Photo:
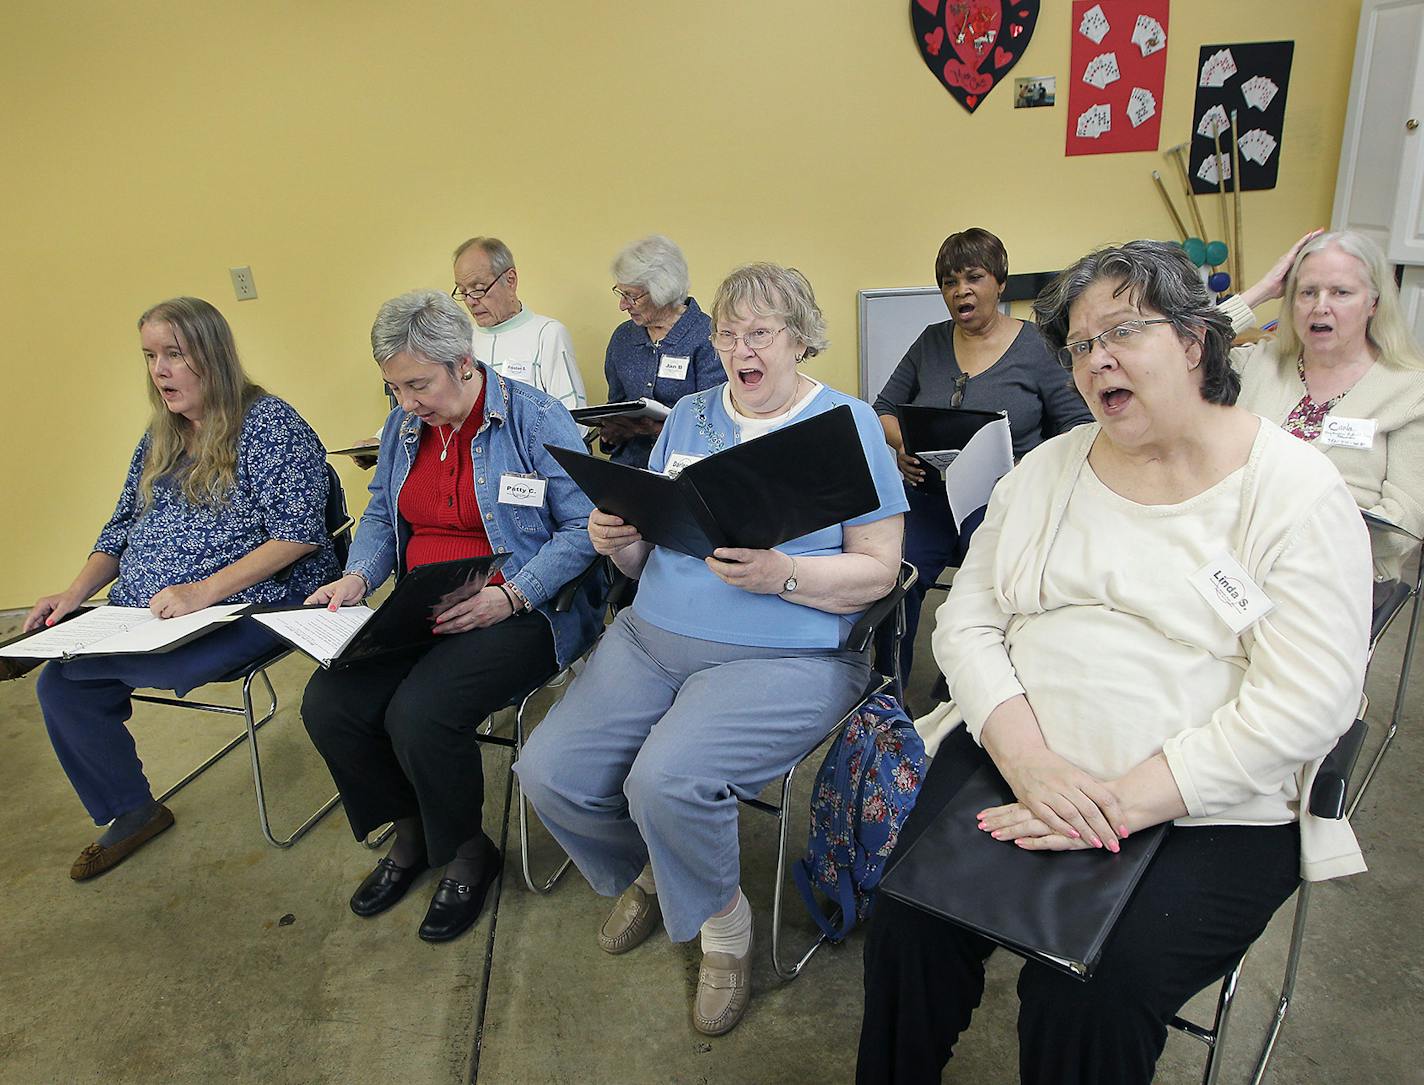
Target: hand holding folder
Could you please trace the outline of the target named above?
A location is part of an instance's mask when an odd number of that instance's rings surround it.
[[[766,549],[875,510],[880,502],[849,406],[842,405],[689,464],[675,479],[551,445],[544,446],[597,507],[636,527],[645,540],[702,559],[721,547]]]

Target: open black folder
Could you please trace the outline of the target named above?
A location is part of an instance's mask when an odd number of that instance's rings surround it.
[[[897,406],[905,450],[916,457],[922,453],[962,451],[974,435],[985,426],[1007,416],[1002,412],[988,411],[959,407],[945,408],[906,404]],[[936,459],[926,462],[926,478],[916,487],[925,490],[944,491],[940,468],[945,466]]]
[[[434,637],[434,616],[477,594],[508,557],[507,553],[420,565],[400,578],[390,596],[378,608],[344,607],[333,613],[326,606],[280,607],[249,612],[254,619],[328,669],[339,669],[362,661],[408,648]]]
[[[1014,795],[989,758],[967,735],[955,732],[934,758],[919,797],[879,888],[888,895],[982,935],[1020,955],[1085,980],[1091,977],[1110,933],[1170,827],[1165,824],[1129,835],[1116,855],[1101,849],[1061,852],[1031,852],[995,839],[977,828],[976,814],[983,809],[1016,801]]]
[[[720,547],[768,548],[869,512],[879,507],[879,499],[849,406],[842,405],[689,464],[675,479],[552,445],[544,445],[596,506],[636,526],[645,540],[703,559]]]

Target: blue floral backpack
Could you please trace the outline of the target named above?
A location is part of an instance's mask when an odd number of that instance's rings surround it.
[[[819,768],[811,800],[811,818],[807,855],[793,866],[793,878],[813,919],[832,943],[842,941],[858,922],[867,918],[885,863],[897,843],[899,833],[918,796],[924,774],[925,752],[921,739],[895,697],[876,694],[854,714]],[[813,887],[840,907],[840,926],[836,928],[817,902]]]

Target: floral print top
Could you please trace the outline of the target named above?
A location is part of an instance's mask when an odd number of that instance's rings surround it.
[[[1282,425],[1285,430],[1303,441],[1311,442],[1319,437],[1325,417],[1343,398],[1348,391],[1343,392],[1322,404],[1315,403],[1310,395],[1306,382],[1302,356],[1297,358],[1296,368],[1304,393],[1301,399],[1286,417]]]
[[[265,396],[249,407],[238,441],[236,484],[224,503],[212,507],[191,504],[172,475],[155,480],[151,505],[140,508],[138,484],[151,440],[146,432],[135,451],[114,513],[99,535],[93,549],[119,558],[119,575],[107,594],[111,605],[142,607],[165,586],[198,581],[239,560],[260,545],[273,539],[317,544],[318,548],[281,572],[235,594],[227,601],[273,603],[303,598],[339,573],[324,521],[328,482],[324,448],[316,435],[295,410],[276,396]]]

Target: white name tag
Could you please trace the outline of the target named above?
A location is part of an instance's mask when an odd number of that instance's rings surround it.
[[[504,473],[501,477],[498,499],[498,503],[537,507],[544,506],[547,483],[547,479]]]
[[[1368,450],[1372,447],[1378,423],[1376,419],[1356,419],[1331,414],[1326,416],[1322,424],[1320,443],[1326,446]]]
[[[1189,577],[1190,584],[1207,602],[1233,632],[1239,634],[1273,609],[1274,604],[1254,582],[1249,575],[1233,557],[1226,555],[1206,564]]]
[[[686,378],[690,362],[690,357],[663,356],[657,374],[659,378],[682,380]]]
[[[509,379],[525,382],[533,381],[533,361],[529,359],[515,360],[511,359],[503,362],[502,375]]]
[[[672,453],[668,458],[662,473],[671,478],[676,478],[687,467],[701,460],[704,456],[681,453]]]

